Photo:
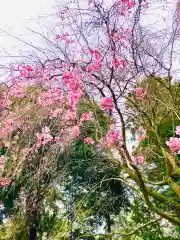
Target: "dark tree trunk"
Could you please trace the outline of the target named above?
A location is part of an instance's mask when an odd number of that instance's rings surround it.
[[[28,226],[29,236],[29,240],[37,240],[37,234],[40,221],[40,213],[42,206],[43,199],[43,195],[39,193],[42,192],[38,188],[34,194],[30,193],[29,194],[26,199],[26,212],[28,220]]]
[[[37,238],[37,232],[36,227],[30,227],[29,230],[29,240],[36,240]]]
[[[37,238],[37,216],[36,212],[32,212],[29,217],[29,222],[28,226],[29,230],[29,240],[36,240]]]
[[[107,213],[106,218],[107,232],[110,233],[111,233],[111,218],[109,213],[108,215]],[[108,238],[106,239],[111,240],[112,238],[112,236],[108,236]]]
[[[107,228],[107,232],[110,233],[111,233],[111,221],[110,214],[107,214],[106,218]]]

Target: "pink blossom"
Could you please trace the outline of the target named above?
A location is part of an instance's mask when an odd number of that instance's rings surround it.
[[[5,187],[10,184],[12,181],[12,179],[10,178],[2,178],[4,179],[0,179],[0,184],[3,188],[7,188]]]
[[[37,73],[37,69],[35,67],[28,65],[20,65],[19,64],[18,69],[20,73],[21,77],[26,78],[33,78],[35,77]]]
[[[145,163],[144,162],[145,159],[144,156],[135,156],[135,161],[139,164]]]
[[[80,99],[83,93],[80,89],[77,91],[70,91],[68,94],[68,100],[69,104],[72,108],[76,107],[76,106]]]
[[[38,148],[45,145],[53,140],[53,138],[50,134],[50,130],[46,125],[43,129],[42,127],[42,133],[37,133],[36,136],[37,140],[36,144],[37,148]]]
[[[98,71],[102,66],[102,65],[101,61],[96,61],[94,64],[90,65],[87,69],[88,72],[91,73],[95,71]]]
[[[94,140],[92,138],[88,137],[84,139],[84,143],[86,144],[93,145],[94,144]]]
[[[113,103],[112,98],[108,97],[104,97],[104,98],[100,100],[100,108],[102,108],[104,110],[112,110],[114,108],[114,104]]]
[[[64,72],[62,76],[62,78],[68,89],[68,90],[72,91],[76,91],[80,89],[81,87],[82,89],[82,82],[80,78],[79,78],[75,72]]]
[[[131,0],[120,0],[120,2],[127,4],[128,8],[129,9],[130,9],[135,6],[135,1]]]
[[[91,50],[90,48],[90,53],[94,56],[96,60],[95,59],[95,63],[91,64],[93,65],[88,66],[87,70],[89,74],[90,74],[95,71],[97,71],[102,67],[101,58],[101,54],[99,50],[97,49]]]
[[[135,1],[132,1],[132,0],[128,2],[128,9],[130,9],[134,7],[135,5]]]
[[[138,141],[141,142],[141,141],[146,139],[147,137],[145,135],[142,135],[138,136]]]
[[[78,137],[80,133],[80,129],[79,125],[74,125],[76,126],[68,127],[65,129],[64,130],[62,133],[64,133],[63,141],[68,142],[72,141],[74,139],[78,138]]]
[[[50,131],[49,127],[45,126],[46,127],[42,128],[42,133],[45,134],[49,134],[50,132]]]
[[[51,89],[47,91],[42,92],[40,96],[38,98],[38,103],[43,106],[50,106],[60,104],[63,99],[63,96],[59,88],[54,88],[52,89]]]
[[[10,90],[8,93],[8,97],[7,95],[8,98],[12,96],[20,97],[23,96],[24,92],[24,88],[22,83],[20,82],[20,78],[14,77],[13,77],[9,79],[10,85],[11,83]]]
[[[131,0],[120,0],[121,3],[123,3],[123,5],[120,9],[120,13],[122,16],[126,16],[125,15],[126,12],[127,14],[131,12],[128,10],[131,10],[135,5],[136,4],[135,1]]]
[[[114,68],[118,68],[120,64],[119,63],[119,62],[116,57],[114,57],[113,62],[112,64]]]
[[[3,123],[0,129],[0,136],[5,137],[7,137],[9,135],[15,130],[23,124],[23,122],[19,120],[12,115],[11,117],[10,115],[8,116],[3,119]]]
[[[78,137],[80,133],[80,129],[78,125],[77,125],[73,127],[72,130],[73,136],[74,138]]]
[[[91,121],[92,119],[92,112],[87,112],[89,113],[83,113],[81,116],[80,121]]]
[[[169,147],[172,152],[180,151],[180,139],[176,137],[171,137],[169,142],[168,140],[166,143]]]
[[[75,73],[73,72],[67,71],[69,72],[63,72],[62,78],[66,85],[70,80],[71,82],[71,79],[75,79],[76,77]]]
[[[50,117],[53,118],[57,117],[61,112],[61,109],[59,108],[54,110],[51,109],[49,115],[50,113]]]
[[[0,157],[0,164],[3,163],[4,163],[5,158],[2,154]]]
[[[97,49],[91,50],[90,48],[90,53],[97,59],[95,60],[99,60],[101,56],[101,54],[99,50]]]
[[[62,116],[63,120],[68,121],[77,119],[76,118],[76,111],[74,110],[68,110],[64,116],[63,117]]]
[[[144,89],[140,87],[141,88],[136,88],[136,99],[141,100],[145,99],[147,95],[147,91],[146,93]]]
[[[127,66],[127,61],[120,59],[122,60],[120,60],[115,57],[114,58],[112,64],[114,68],[121,68],[121,69],[125,68],[126,64]]]
[[[120,132],[116,130],[111,130],[108,134],[108,135],[104,137],[104,143],[106,146],[110,146],[115,144],[116,143],[120,143],[121,146],[122,140],[122,139],[120,135]]]
[[[68,91],[68,100],[69,104],[71,107],[75,107],[79,101],[83,93],[82,90],[82,81],[77,75],[75,72],[64,72],[62,78],[67,87]]]
[[[180,126],[176,126],[176,134],[180,136]]]

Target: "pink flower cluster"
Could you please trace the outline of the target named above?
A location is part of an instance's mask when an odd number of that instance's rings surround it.
[[[135,5],[136,4],[135,1],[131,0],[120,0],[121,4],[122,2],[124,6],[123,5],[120,9],[120,15],[125,16],[125,13],[129,11],[127,10],[131,10]]]
[[[46,125],[43,129],[42,127],[42,133],[37,133],[36,136],[37,141],[36,142],[36,147],[39,148],[40,148],[40,147],[45,145],[53,140],[53,138],[50,134],[50,130]]]
[[[93,119],[92,116],[92,112],[87,112],[89,113],[83,113],[80,118],[80,122],[87,121],[91,121]]]
[[[127,4],[128,9],[130,9],[135,6],[136,2],[135,4],[135,1],[131,0],[120,0],[120,2]]]
[[[122,142],[122,139],[119,131],[115,130],[110,130],[110,131],[107,136],[104,137],[104,145],[107,146],[111,146],[116,144],[120,144],[121,146]]]
[[[10,87],[10,91],[8,93],[7,97],[15,96],[18,97],[22,97],[24,95],[24,91],[22,82],[20,82],[20,79],[15,77],[14,77],[9,80],[9,81],[11,85]]]
[[[169,146],[170,150],[174,153],[176,153],[180,154],[180,138],[176,137],[171,137],[169,141],[168,141],[165,143]],[[176,126],[176,135],[180,136],[180,126]]]
[[[129,40],[128,40],[131,36],[130,30],[127,28],[128,29],[122,28],[120,29],[117,30],[119,31],[115,30],[117,31],[112,30],[110,33],[110,37],[116,42],[121,43],[121,44],[123,47],[128,49],[129,47]],[[126,66],[128,63],[129,62],[125,62]]]
[[[58,109],[53,109],[55,110],[51,109],[49,113],[50,117],[50,118],[54,118],[58,116],[62,111],[61,108],[56,108]]]
[[[95,63],[91,65],[87,68],[88,73],[90,73],[90,74],[95,71],[97,71],[102,67],[101,58],[101,54],[99,50],[97,49],[91,50],[90,48],[90,52],[95,58]]]
[[[78,137],[80,133],[80,129],[78,125],[77,125],[73,127],[72,128],[72,132],[73,138],[77,138]]]
[[[176,135],[179,135],[180,137],[180,126],[176,126]]]
[[[34,130],[34,126],[41,125],[45,122],[49,122],[49,118],[58,118],[53,121],[55,125],[57,132],[50,132],[49,125],[41,129],[37,132],[30,145],[33,144],[33,146],[29,148],[29,142],[26,142],[28,146],[25,146],[18,152],[24,156],[32,152],[38,154],[38,149],[43,146],[48,147],[54,144],[58,144],[63,147],[68,146],[74,139],[78,138],[80,131],[80,122],[76,115],[76,108],[79,101],[83,94],[83,74],[86,75],[79,68],[75,68],[70,64],[63,64],[58,60],[48,60],[43,63],[43,68],[40,64],[35,67],[30,65],[19,65],[16,72],[8,79],[7,83],[8,87],[0,96],[1,117],[0,128],[0,138],[2,138],[3,143],[9,142],[9,151],[13,156],[13,148],[17,142],[18,138],[29,134]],[[11,178],[0,179],[0,183],[4,188],[11,182]],[[81,116],[83,121],[87,121],[93,118],[91,113],[86,113]],[[4,156],[0,156],[0,171],[2,171],[4,167]],[[15,107],[9,109],[12,111],[7,111],[5,107],[15,102]],[[98,53],[93,51],[93,56],[98,59]],[[10,137],[13,132],[17,133],[12,140]],[[23,106],[20,98],[23,97]],[[35,109],[35,104],[39,105]]]
[[[38,98],[38,103],[43,106],[51,106],[55,105],[60,104],[63,99],[63,96],[59,88],[53,88],[47,91],[42,92],[41,94]]]
[[[88,137],[84,139],[84,143],[89,145],[93,145],[94,144],[94,140],[92,138]]]
[[[1,126],[0,133],[0,137],[4,138],[11,134],[12,132],[22,125],[22,122],[19,120],[15,118],[13,117],[15,116],[9,116],[11,115],[4,117],[3,122]]]
[[[138,136],[138,141],[141,142],[141,141],[146,139],[148,137],[145,135],[142,135]]]
[[[60,139],[61,144],[62,142],[66,144],[68,144],[75,139],[77,139],[78,138],[80,133],[80,129],[79,125],[75,125],[71,127],[65,127],[67,128],[63,129],[61,133],[63,134],[61,136]]]
[[[90,53],[94,56],[97,61],[100,60],[101,56],[101,54],[99,50],[97,49],[91,50],[93,49],[89,49]]]
[[[136,88],[136,99],[141,100],[145,99],[147,97],[147,93],[144,89],[140,87],[141,88]]]
[[[0,185],[4,188],[2,189],[6,188],[6,186],[10,184],[12,181],[12,179],[10,178],[3,178],[1,179],[0,180]]]
[[[37,69],[33,66],[29,65],[22,65],[22,64],[18,66],[18,69],[20,73],[20,76],[24,78],[33,78],[35,77],[37,73]]]
[[[112,63],[113,67],[117,69],[117,68],[124,69],[127,65],[128,64],[126,60],[121,60],[123,59],[120,60],[115,57],[114,58]]]
[[[136,163],[140,164],[144,163],[145,158],[143,157],[145,156],[135,156],[135,158],[134,158]]]
[[[93,73],[91,72],[97,71],[102,67],[102,63],[99,61],[96,62],[88,67],[87,69],[88,73]]]
[[[63,120],[66,121],[71,121],[76,119],[76,113],[75,109],[71,109],[67,110],[67,111],[62,117]]]
[[[83,85],[81,80],[77,75],[75,72],[64,72],[62,76],[62,78],[67,87],[68,93],[68,100],[69,104],[73,109],[76,106],[80,99],[83,93],[82,90],[82,85]]]
[[[114,104],[113,103],[112,98],[108,97],[105,97],[101,99],[99,105],[101,109],[106,110],[112,110],[114,108]]]
[[[82,82],[75,72],[64,72],[62,76],[62,78],[67,87],[67,89],[71,91],[76,91],[80,89],[78,88],[82,88]]]
[[[175,152],[180,153],[180,138],[175,137],[171,137],[169,141],[166,142],[166,143],[169,147],[172,152]]]

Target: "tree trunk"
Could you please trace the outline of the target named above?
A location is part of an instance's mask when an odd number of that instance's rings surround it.
[[[41,192],[37,190],[36,194],[32,195],[33,194],[29,194],[26,200],[26,212],[28,220],[28,226],[29,236],[29,240],[37,240],[37,233],[40,220],[40,211],[42,203],[42,199],[43,199],[42,195],[38,192]]]
[[[106,218],[107,228],[107,232],[110,233],[111,233],[111,223],[110,214],[107,214]]]
[[[110,214],[107,214],[106,218],[107,230],[108,233],[111,233],[111,219]],[[112,238],[112,236],[108,236],[108,239],[111,240]]]
[[[29,230],[29,240],[36,240],[37,239],[37,235],[36,232],[37,234],[36,227],[30,227]]]
[[[29,217],[29,222],[28,226],[29,230],[29,240],[36,240],[37,238],[37,223],[36,214],[37,216],[36,212],[33,212]]]

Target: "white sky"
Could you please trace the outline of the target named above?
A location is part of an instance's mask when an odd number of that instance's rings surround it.
[[[40,16],[43,16],[55,12],[54,4],[54,0],[0,0],[0,29],[3,29],[9,32],[14,34],[14,35],[26,37],[26,30],[24,29],[28,28],[26,27],[33,28],[37,23],[34,19]],[[3,48],[7,50],[12,54],[17,51],[15,49],[21,47],[22,43],[16,41],[10,37],[5,36],[5,35],[0,32],[0,52]]]
[[[25,28],[33,29],[37,27],[37,21],[31,19],[35,19],[40,16],[49,15],[56,12],[57,10],[55,7],[55,0],[0,0],[0,29],[3,29],[23,39],[28,39],[28,34]],[[18,52],[16,49],[20,49],[23,44],[11,38],[6,36],[0,32],[0,56],[3,53],[1,49],[6,49],[11,54]],[[155,4],[155,9],[153,9],[153,13],[150,18],[147,15],[147,19],[143,19],[149,24],[152,22],[153,26],[156,21],[156,27],[161,26],[164,24],[162,16],[165,17],[164,13],[161,15],[159,11],[158,5]],[[59,4],[63,2],[63,0],[59,0]],[[86,2],[88,0],[82,0]],[[105,0],[108,2],[111,0]]]
[[[58,9],[57,5],[55,5],[55,0],[0,0],[0,64],[2,60],[1,56],[8,55],[10,56],[15,55],[20,55],[19,52],[21,50],[31,50],[21,42],[11,37],[6,34],[2,33],[1,29],[5,30],[10,33],[20,38],[36,45],[42,45],[42,43],[38,37],[29,33],[26,28],[38,30],[39,28],[38,23],[36,19],[40,16],[44,16],[54,14]],[[160,10],[159,5],[159,0],[150,0],[158,3],[152,5],[150,16],[148,12],[145,16],[144,14],[143,21],[145,25],[147,23],[148,27],[152,24],[153,28],[158,31],[164,26],[170,25],[169,20],[171,18],[167,17],[167,12],[171,13],[170,9],[172,6],[172,2],[177,0],[167,0],[171,3],[170,5],[166,4],[164,9]],[[48,19],[51,24],[55,24],[55,18],[53,19]],[[65,0],[59,0],[57,2],[61,3]],[[88,0],[82,0],[82,2],[86,2]],[[106,0],[107,2],[112,0]]]

